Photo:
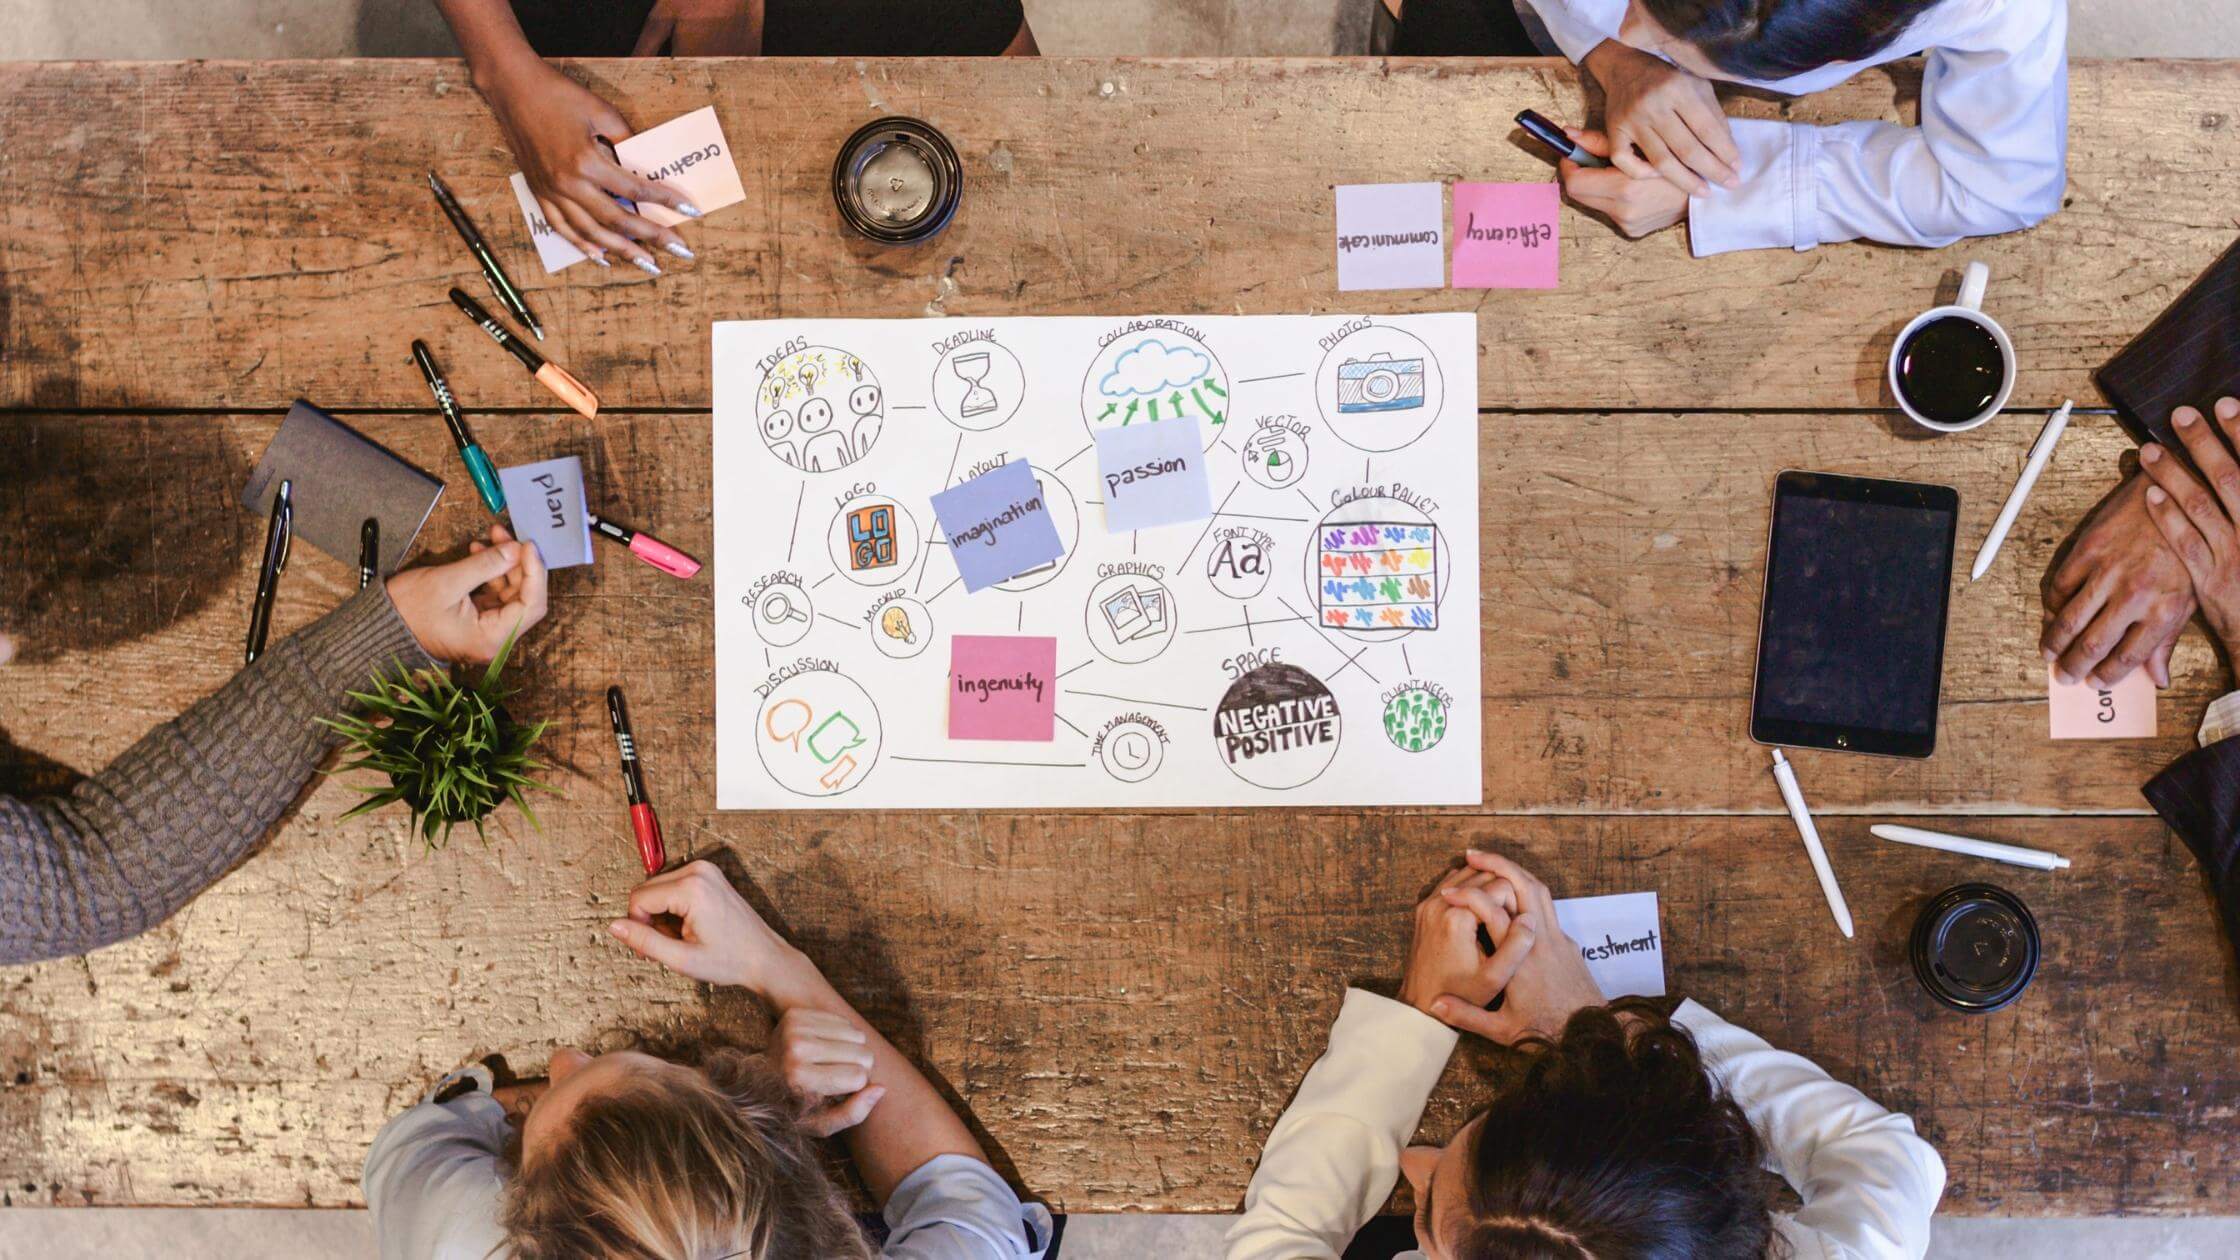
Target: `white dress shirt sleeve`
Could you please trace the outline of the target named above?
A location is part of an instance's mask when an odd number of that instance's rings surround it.
[[[2240,690],[2226,694],[2211,702],[2206,711],[2197,733],[2197,743],[2204,748],[2240,733]]]
[[[1790,247],[1798,250],[1860,238],[1900,245],[1943,246],[1965,237],[2009,232],[2033,225],[2059,209],[2064,191],[2067,141],[2066,4],[2058,0],[2008,0],[1982,4],[1981,18],[1941,36],[1927,51],[1918,127],[1863,121],[1826,126],[1734,119],[1731,130],[1742,155],[1742,185],[1689,199],[1691,247],[1697,257],[1750,248]]]
[[[478,1090],[445,1102],[425,1101],[391,1119],[378,1134],[365,1161],[362,1186],[374,1224],[380,1260],[479,1260],[506,1255],[499,1215],[505,1180],[501,1159],[510,1132],[504,1109],[489,1093]]]
[[[1766,1144],[1768,1163],[1801,1196],[1803,1207],[1794,1217],[1778,1220],[1779,1232],[1792,1244],[1793,1260],[1916,1260],[1927,1253],[1933,1212],[1945,1185],[1945,1168],[1936,1150],[1918,1136],[1909,1117],[1885,1109],[1803,1057],[1774,1049],[1760,1037],[1727,1022],[1694,1001],[1684,1001],[1672,1017],[1695,1037],[1711,1074],[1740,1105]]]
[[[1582,63],[1585,56],[1603,41],[1616,39],[1626,6],[1623,0],[1521,0],[1514,6],[1521,10],[1528,7],[1563,55],[1576,64]]]
[[[1308,1071],[1293,1100],[1274,1126],[1245,1196],[1243,1215],[1227,1235],[1227,1260],[1338,1260],[1349,1240],[1389,1199],[1398,1177],[1400,1152],[1417,1127],[1425,1106],[1459,1038],[1453,1030],[1410,1006],[1349,988],[1323,1055]]]

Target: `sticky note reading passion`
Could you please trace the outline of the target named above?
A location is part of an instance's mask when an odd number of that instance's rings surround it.
[[[1556,183],[1458,183],[1453,186],[1454,251],[1453,286],[1457,288],[1556,288],[1558,281],[1560,192]]]
[[[948,732],[950,739],[1050,741],[1054,738],[1056,638],[1047,636],[959,635],[952,637]]]
[[[513,533],[518,539],[535,543],[549,570],[592,563],[590,532],[581,464],[577,457],[570,456],[499,470],[498,476],[505,493]]]
[[[2152,680],[2142,668],[2109,689],[2095,688],[2082,681],[2063,685],[2048,667],[2050,734],[2053,739],[2093,739],[2152,738],[2157,734],[2156,691]]]
[[[1337,287],[1340,291],[1443,287],[1445,283],[1444,200],[1441,183],[1342,185],[1336,188]]]
[[[932,504],[968,593],[981,590],[1058,559],[1064,550],[1041,487],[1030,466],[1015,459],[932,497]]]
[[[1213,510],[1204,462],[1204,449],[1199,422],[1193,417],[1101,429],[1095,434],[1107,531],[1118,532],[1207,519]]]

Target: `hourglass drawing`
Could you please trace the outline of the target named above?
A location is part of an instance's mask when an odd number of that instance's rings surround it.
[[[1000,405],[997,395],[982,382],[991,369],[990,356],[984,352],[956,356],[951,362],[953,372],[966,383],[967,389],[960,402],[959,413],[961,417],[973,417],[996,411]]]

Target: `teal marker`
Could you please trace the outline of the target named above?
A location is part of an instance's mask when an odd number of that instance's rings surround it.
[[[451,435],[487,510],[494,514],[503,513],[508,505],[494,465],[483,449],[476,443],[446,382],[437,368],[424,342],[415,339],[411,344],[413,356],[434,395]]]

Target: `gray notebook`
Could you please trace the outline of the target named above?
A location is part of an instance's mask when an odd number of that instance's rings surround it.
[[[444,491],[444,483],[311,404],[297,400],[242,490],[241,504],[261,520],[268,516],[280,480],[291,480],[295,536],[354,568],[358,564],[362,523],[370,517],[380,522],[379,571],[385,575],[397,570]]]

